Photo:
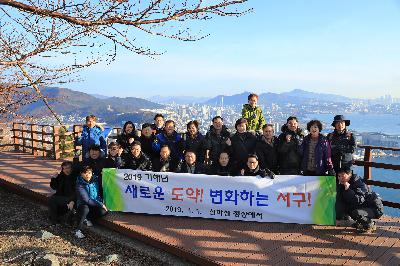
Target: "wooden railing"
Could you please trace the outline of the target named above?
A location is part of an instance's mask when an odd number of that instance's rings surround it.
[[[63,157],[69,157],[69,155],[81,149],[81,147],[74,144],[74,139],[81,134],[82,129],[82,125],[65,126],[43,125],[20,123],[13,123],[12,125],[13,139],[12,145],[16,151],[17,150],[30,153],[36,156],[41,156],[54,159],[59,159]],[[400,148],[359,145],[358,148],[362,148],[365,149],[364,160],[358,160],[354,162],[355,165],[364,167],[364,176],[365,182],[369,185],[394,189],[400,189],[400,184],[382,181],[372,180],[372,168],[395,170],[400,170],[400,165],[396,165],[374,162],[372,160],[372,150],[377,150],[400,151]],[[387,206],[400,209],[400,202],[383,201],[384,205]],[[113,128],[113,133],[110,137],[109,141],[115,139],[117,134],[121,133],[121,128]],[[72,128],[72,131],[66,131],[65,128]],[[0,129],[0,139],[2,137]]]
[[[364,179],[366,184],[375,186],[388,188],[395,189],[400,189],[400,183],[395,183],[372,180],[372,168],[384,169],[391,170],[400,170],[400,165],[396,165],[383,163],[373,162],[372,159],[372,150],[381,150],[396,151],[400,151],[400,148],[396,148],[375,146],[360,145],[357,147],[365,149],[364,157],[364,161],[358,160],[354,162],[355,165],[364,167]],[[386,201],[384,199],[383,204],[386,206],[400,209],[400,203],[396,202]]]

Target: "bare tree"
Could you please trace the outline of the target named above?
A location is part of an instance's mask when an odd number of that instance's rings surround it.
[[[34,0],[16,1],[0,0],[0,97],[0,113],[4,115],[14,115],[20,106],[42,99],[56,118],[56,113],[52,110],[47,98],[41,92],[40,88],[46,86],[74,81],[78,79],[77,71],[102,61],[112,62],[115,58],[119,47],[124,48],[134,53],[152,57],[162,54],[147,46],[139,43],[136,38],[141,33],[175,39],[182,41],[195,41],[208,36],[199,32],[193,33],[190,29],[191,21],[211,19],[216,16],[241,16],[250,11],[250,9],[239,10],[247,0],[188,0],[181,1],[163,0],[134,1],[122,0],[75,1],[71,0]]]

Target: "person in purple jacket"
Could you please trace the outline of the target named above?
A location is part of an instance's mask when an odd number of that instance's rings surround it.
[[[311,176],[326,175],[326,174],[330,175],[335,176],[335,175],[331,158],[331,148],[329,143],[326,137],[320,133],[322,130],[322,123],[317,120],[311,120],[307,125],[307,129],[309,133],[303,140],[302,144],[300,148],[300,153],[302,157],[301,169],[304,175]]]
[[[78,214],[78,221],[77,228],[74,235],[78,238],[83,238],[85,237],[82,231],[82,229],[85,222],[88,227],[93,225],[89,219],[96,219],[101,217],[107,214],[108,210],[104,203],[100,195],[101,195],[100,186],[101,188],[101,179],[92,173],[92,168],[89,166],[84,166],[81,170],[76,183],[77,204]]]

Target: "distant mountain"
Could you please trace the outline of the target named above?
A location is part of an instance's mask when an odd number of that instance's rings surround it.
[[[94,114],[100,117],[105,117],[122,113],[138,113],[142,109],[156,109],[163,108],[164,106],[144,99],[131,97],[123,98],[115,97],[111,97],[104,99],[100,99],[85,93],[63,88],[54,87],[42,88],[42,93],[47,97],[51,98],[50,102],[57,113],[63,115],[68,115],[77,114],[83,116],[90,114]],[[39,101],[21,108],[20,113],[35,116],[47,114],[49,113],[42,101]]]
[[[296,89],[290,92],[278,93],[274,93],[268,92],[259,94],[259,103],[264,105],[272,103],[283,104],[291,103],[302,104],[306,104],[317,101],[322,102],[351,102],[351,98],[344,97],[339,95],[319,93],[308,92],[300,89]],[[247,103],[247,97],[251,92],[244,92],[242,93],[229,96],[220,95],[206,101],[205,103],[211,105],[221,105],[223,97],[223,105],[234,105],[243,104]]]
[[[339,102],[351,102],[351,98],[345,97],[340,95],[332,94],[318,93],[310,92],[303,90],[299,89],[295,89],[289,92],[285,92],[280,94],[281,95],[296,97],[312,99],[317,99],[322,101]]]
[[[177,104],[187,104],[198,103],[202,103],[211,98],[209,97],[204,97],[184,96],[163,96],[157,95],[149,98],[147,99],[150,100],[150,101],[162,104],[168,104],[173,102]]]
[[[106,96],[98,94],[90,94],[90,95],[95,97],[99,99],[105,99],[110,98],[110,96]]]

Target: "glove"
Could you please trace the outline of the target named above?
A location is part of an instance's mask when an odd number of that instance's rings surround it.
[[[270,170],[266,168],[265,171],[266,171],[266,175],[269,177],[271,178],[269,179],[274,179],[275,178],[275,174]]]

